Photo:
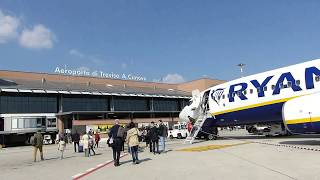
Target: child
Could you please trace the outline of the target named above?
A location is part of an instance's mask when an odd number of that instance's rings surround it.
[[[58,149],[61,153],[61,155],[60,159],[62,160],[63,159],[63,155],[64,151],[66,148],[66,144],[63,138],[60,138],[58,145]]]

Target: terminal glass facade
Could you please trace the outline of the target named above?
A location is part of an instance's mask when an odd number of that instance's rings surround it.
[[[158,98],[153,100],[153,110],[156,111],[179,111],[178,101],[175,99],[158,99]]]
[[[91,111],[128,111],[132,112],[137,111],[148,111],[165,112],[180,111],[189,103],[187,99],[160,98],[144,97],[118,96],[105,96],[83,95],[65,95],[51,94],[21,93],[2,93],[0,96],[0,114],[19,113],[54,113],[61,112],[84,111],[82,112]]]
[[[15,94],[13,95],[1,95],[0,98],[0,113],[54,113],[58,112],[57,101],[57,97],[53,96],[44,96],[40,94]]]
[[[144,98],[134,97],[114,97],[114,111],[148,111],[150,110],[149,106],[148,99]]]
[[[63,97],[62,104],[63,108],[62,108],[64,112],[73,111],[109,111],[109,100],[108,98],[104,96],[100,97],[99,96],[79,97],[65,96],[67,97]]]

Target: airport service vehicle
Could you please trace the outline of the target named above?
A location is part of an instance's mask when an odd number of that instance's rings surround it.
[[[288,135],[290,134],[286,129],[283,123],[277,123],[279,124],[274,123],[270,125],[263,125],[265,124],[257,125],[247,125],[246,128],[248,132],[257,135],[273,136],[284,135]]]
[[[44,140],[43,138],[43,144],[53,144],[54,142],[50,134],[47,134],[43,136]]]
[[[0,134],[2,144],[6,144],[6,141],[10,142],[11,144],[18,143],[30,144],[30,139],[36,131],[40,130],[44,136],[44,140],[45,144],[50,143],[54,143],[55,138],[58,131],[57,126],[57,120],[54,113],[40,113],[38,114],[0,114],[0,120],[3,125],[4,131],[1,131]],[[50,139],[48,139],[51,138],[51,142]]]
[[[272,129],[274,124],[282,124],[286,127],[283,131],[288,130],[288,132],[295,134],[316,133],[320,133],[320,110],[317,103],[320,102],[320,59],[310,61],[273,70],[237,79],[212,87],[201,92],[194,90],[190,105],[185,107],[181,112],[179,116],[181,120],[186,122],[190,118],[197,119],[194,128],[198,129],[187,138],[191,143],[203,127],[219,127],[258,124],[267,124]]]
[[[186,123],[184,122],[182,123],[175,124],[172,126],[172,130],[169,130],[168,135],[169,138],[176,138],[180,139],[185,138],[188,136],[188,131],[186,125]]]

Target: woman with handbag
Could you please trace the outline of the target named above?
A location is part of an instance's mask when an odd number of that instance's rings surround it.
[[[139,164],[138,154],[139,142],[139,130],[136,128],[134,123],[132,122],[131,122],[128,127],[129,129],[127,133],[126,140],[126,141],[129,147],[130,151],[132,155],[133,164]]]

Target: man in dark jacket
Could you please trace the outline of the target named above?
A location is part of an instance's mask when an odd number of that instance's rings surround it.
[[[159,133],[159,138],[161,147],[161,151],[164,152],[165,152],[165,142],[168,135],[168,130],[166,126],[166,125],[163,124],[162,120],[159,120],[159,129],[158,127]]]
[[[43,137],[41,133],[41,130],[38,131],[38,132],[34,134],[33,144],[32,144],[34,147],[34,154],[33,152],[34,158],[34,162],[36,162],[36,158],[38,149],[39,149],[40,153],[41,160],[44,160],[43,155],[43,148],[42,150],[43,142]]]
[[[146,142],[149,146],[150,150],[151,153],[153,148],[152,147],[151,133],[150,132],[151,128],[149,125],[146,130],[147,131],[146,138]]]
[[[119,163],[120,157],[120,153],[122,149],[122,138],[120,137],[118,137],[118,131],[120,126],[119,123],[119,119],[117,119],[115,120],[115,124],[109,131],[109,139],[112,138],[113,138],[113,142],[110,146],[112,147],[113,152],[114,166],[118,166],[121,164]]]
[[[73,134],[72,135],[72,140],[74,144],[74,152],[78,152],[76,150],[77,148],[79,153],[79,147],[80,135],[77,131]]]
[[[154,154],[159,153],[159,144],[158,144],[159,142],[158,129],[153,121],[152,123],[151,121],[150,137],[150,139],[152,143],[152,151]]]

